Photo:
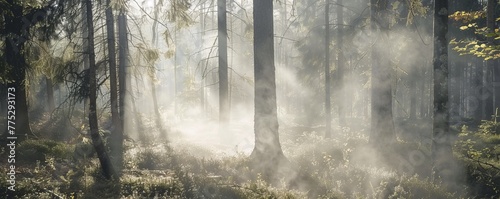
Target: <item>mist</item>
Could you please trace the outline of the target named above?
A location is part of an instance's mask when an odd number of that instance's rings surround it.
[[[0,194],[45,198],[268,198],[492,198],[499,197],[499,129],[497,107],[497,60],[491,61],[457,49],[451,39],[463,42],[475,41],[497,46],[477,31],[464,30],[465,23],[452,14],[457,11],[479,12],[474,28],[486,27],[486,11],[498,17],[498,10],[488,11],[486,1],[463,2],[449,1],[445,42],[440,42],[434,1],[415,1],[321,0],[256,2],[245,0],[191,1],[133,0],[120,2],[62,2],[58,20],[43,22],[57,27],[49,33],[34,29],[18,55],[26,61],[26,78],[18,86],[26,87],[28,132],[16,132],[22,138],[16,146],[16,171],[11,175],[10,162],[1,161],[2,177],[18,179],[1,184]],[[13,62],[5,59],[5,73],[0,74],[2,90],[18,82]],[[85,22],[89,15],[79,11],[86,6],[90,6],[93,27]],[[2,102],[2,110],[6,116],[11,107]],[[3,157],[13,153],[9,149],[0,152]],[[28,183],[38,179],[48,186]],[[227,39],[226,46],[219,46],[221,37]],[[1,58],[11,55],[4,49]],[[436,47],[444,43],[447,51]],[[19,191],[11,191],[14,183]],[[53,36],[45,38],[42,33]]]

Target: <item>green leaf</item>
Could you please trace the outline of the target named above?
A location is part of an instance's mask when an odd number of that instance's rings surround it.
[[[494,37],[498,35],[499,34],[493,33],[488,33],[484,35],[487,37]]]
[[[396,1],[392,4],[393,10],[396,10],[399,6],[400,2],[398,1]]]

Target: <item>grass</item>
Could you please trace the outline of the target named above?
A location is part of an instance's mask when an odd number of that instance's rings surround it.
[[[466,182],[469,186],[460,186],[461,191],[450,192],[436,180],[432,180],[429,153],[429,148],[426,144],[409,140],[396,142],[390,150],[382,153],[370,147],[367,136],[361,132],[347,131],[330,139],[325,139],[317,133],[312,133],[296,128],[283,128],[281,135],[283,150],[290,163],[278,169],[275,176],[264,175],[262,171],[253,166],[247,156],[241,153],[233,156],[215,157],[199,156],[199,154],[214,154],[199,146],[179,145],[172,146],[164,141],[143,145],[126,143],[125,166],[122,176],[118,182],[105,180],[100,172],[98,160],[92,153],[82,153],[83,149],[91,147],[91,143],[54,141],[50,139],[27,140],[19,144],[16,152],[20,154],[16,195],[17,198],[187,198],[364,198],[439,198],[494,197],[499,195],[495,187],[499,183],[495,173],[487,164],[481,164],[473,159],[460,159],[461,155],[472,153],[493,165],[498,165],[490,154],[494,154],[494,150],[483,150],[483,146],[496,146],[498,134],[489,132],[498,129],[489,125],[484,125],[475,132],[464,131],[458,143],[460,147],[455,146],[454,151],[465,166]],[[0,196],[7,193],[7,181],[0,181]],[[7,167],[0,166],[0,178],[6,178]],[[191,154],[184,149],[194,147],[197,154]],[[404,166],[411,163],[411,170]],[[1,164],[6,164],[5,160],[0,160]]]
[[[304,134],[292,141],[297,147],[286,148],[285,152],[291,164],[276,180],[272,181],[267,177],[260,174],[250,165],[247,157],[243,155],[212,159],[200,158],[185,152],[173,149],[165,144],[152,147],[140,147],[130,148],[126,155],[126,168],[119,182],[110,182],[102,179],[96,158],[87,158],[84,164],[76,165],[69,164],[73,161],[67,154],[73,153],[74,146],[46,140],[28,140],[20,144],[19,153],[44,153],[44,158],[37,159],[33,162],[23,162],[23,171],[18,182],[16,194],[20,197],[35,198],[53,198],[57,195],[63,198],[229,198],[430,198],[454,198],[458,196],[443,190],[439,185],[417,175],[410,176],[404,175],[389,167],[381,166],[376,162],[361,162],[356,158],[357,154],[367,142],[366,136],[358,135],[351,135],[330,140],[325,140],[317,136]],[[5,182],[1,181],[0,195],[6,193]],[[416,146],[409,144],[402,144],[400,148]],[[43,150],[33,151],[30,146]],[[7,171],[1,170],[2,179]]]

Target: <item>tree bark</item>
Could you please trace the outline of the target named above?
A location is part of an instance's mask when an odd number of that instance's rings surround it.
[[[111,6],[111,0],[106,0],[106,11],[105,9],[106,17],[107,43],[108,51],[109,74],[110,76],[110,96],[111,110],[112,126],[110,143],[110,147],[111,157],[113,157],[113,163],[115,171],[119,174],[121,173],[120,162],[119,164],[121,153],[120,146],[120,138],[123,133],[122,122],[120,118],[118,106],[118,95],[117,66],[116,61],[115,38],[114,19],[113,12]]]
[[[89,56],[89,85],[89,121],[90,133],[92,141],[100,162],[103,172],[103,174],[108,180],[116,177],[116,174],[101,137],[98,130],[97,107],[97,86],[96,71],[97,69],[95,61],[94,43],[93,22],[92,8],[92,4],[91,0],[86,0],[87,23],[89,32],[88,33],[88,49],[86,49]]]
[[[218,67],[219,83],[219,121],[221,125],[226,125],[229,120],[228,87],[228,66],[227,59],[228,61],[227,54],[227,31],[226,0],[217,0],[218,12],[218,53],[219,51],[218,59],[219,69]]]
[[[82,44],[82,48],[86,50],[87,49],[89,48],[89,44],[87,39],[85,38],[89,38],[88,22],[87,17],[88,16],[86,7],[86,3],[82,3],[81,5],[82,15],[82,35],[81,35],[83,39]],[[89,69],[89,56],[88,52],[86,52],[82,54],[82,67],[80,71],[81,71]],[[86,111],[88,110],[89,104],[89,98],[87,97],[83,100],[83,104],[85,108],[84,110],[84,114],[88,114]]]
[[[255,146],[251,155],[252,159],[256,160],[262,166],[269,168],[275,168],[281,162],[286,159],[281,148],[278,131],[279,127],[277,115],[276,88],[275,77],[274,52],[273,17],[273,0],[253,0],[254,40],[254,67],[255,89],[255,96],[254,100],[255,106],[254,124],[255,142]]]
[[[15,88],[15,123],[15,132],[18,139],[22,140],[27,138],[33,135],[30,125],[29,115],[29,111],[26,88],[25,82],[26,76],[26,64],[25,59],[20,49],[25,45],[17,44],[8,40],[5,43],[5,55],[7,62],[12,68],[11,77],[13,78],[13,82],[10,87]]]
[[[452,169],[455,167],[452,161],[452,147],[449,123],[448,102],[448,40],[447,36],[448,30],[448,0],[436,0],[434,3],[434,46],[433,62],[434,76],[434,95],[433,102],[434,106],[433,117],[433,128],[432,151],[433,169],[436,178],[441,178],[443,183],[447,185],[454,183],[455,179],[453,179],[452,173],[457,171]]]
[[[119,113],[121,121],[121,127],[122,131],[115,133],[114,140],[115,144],[114,145],[113,154],[116,155],[117,168],[122,168],[123,160],[123,141],[125,130],[125,121],[128,121],[126,117],[128,117],[127,113],[126,102],[128,90],[128,83],[127,78],[129,58],[128,39],[127,20],[126,11],[120,9],[118,17],[118,29],[119,59],[118,73],[119,89]]]
[[[384,47],[388,39],[387,37],[389,25],[387,10],[388,2],[387,0],[371,0],[371,13],[370,20],[373,40],[375,40],[371,52],[372,65],[371,78],[372,93],[371,98],[371,131],[370,142],[376,146],[387,146],[387,143],[391,143],[395,141],[395,134],[393,122],[392,103],[391,66],[387,56],[383,53],[387,51]]]

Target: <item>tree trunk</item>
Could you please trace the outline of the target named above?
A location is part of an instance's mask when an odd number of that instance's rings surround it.
[[[88,32],[88,49],[86,49],[89,56],[89,88],[89,121],[90,133],[94,147],[98,156],[104,175],[108,180],[116,177],[116,174],[109,157],[101,137],[98,130],[97,107],[97,90],[96,69],[97,69],[95,61],[94,42],[93,24],[92,5],[91,0],[87,0],[86,4]]]
[[[228,120],[230,120],[231,116],[231,112],[233,91],[233,79],[234,61],[233,63],[234,57],[234,50],[231,50],[230,60],[228,66],[232,67],[230,68],[232,69],[227,72],[229,72],[228,87],[228,106],[227,104],[228,111],[227,109],[228,115]],[[230,42],[231,49],[234,49],[234,31],[233,24],[234,20],[231,16],[229,19],[230,23],[230,26],[231,34],[229,38],[231,39]],[[230,0],[229,6],[230,5],[232,5],[233,1],[234,0]],[[233,12],[233,8],[228,11]]]
[[[415,67],[411,69],[410,77],[409,78],[409,85],[410,103],[409,118],[412,120],[416,119],[416,99],[418,94],[418,90],[419,90],[416,85],[417,79],[419,74],[416,68],[418,66],[413,66]]]
[[[218,59],[219,69],[218,67],[219,83],[219,121],[221,125],[226,125],[229,120],[228,87],[228,74],[227,51],[227,32],[226,0],[217,0],[218,12],[218,53],[219,51]]]
[[[473,94],[476,103],[474,108],[475,114],[474,121],[478,123],[485,119],[484,115],[484,111],[482,109],[483,105],[483,101],[482,97],[481,92],[483,86],[482,82],[483,78],[483,61],[479,59],[475,59],[474,69],[475,73],[474,83]]]
[[[200,62],[199,66],[200,70],[200,91],[199,95],[200,99],[200,107],[203,114],[205,114],[205,87],[205,70],[203,69],[205,65],[203,60],[201,56],[201,51],[200,54]],[[203,49],[203,41],[205,30],[205,2],[201,3],[200,22],[200,33],[201,31],[200,38],[200,48],[198,49]]]
[[[371,103],[371,131],[370,142],[378,146],[387,146],[387,143],[391,143],[395,141],[395,134],[393,122],[392,105],[391,67],[390,62],[384,52],[386,51],[385,46],[388,41],[387,37],[389,25],[387,10],[388,2],[387,0],[371,0],[371,14],[370,18],[371,24],[372,36],[375,41],[372,48],[371,55],[372,62],[371,81],[372,90]]]
[[[492,110],[488,111],[493,114],[489,114],[491,115],[495,114],[495,109],[500,107],[500,67],[498,63],[498,60],[487,60],[487,67],[492,73],[493,82],[492,83],[493,88],[492,89],[493,92],[491,100],[493,105]],[[495,13],[495,9],[498,3],[498,0],[488,0],[487,7],[487,28],[489,32],[494,32],[495,28],[496,28],[495,23],[496,18]],[[494,45],[494,37],[488,37],[487,40],[490,45]]]
[[[87,18],[88,14],[86,12],[86,4],[84,3],[81,4],[82,16],[82,38],[84,38],[83,40],[82,43],[82,48],[84,49],[88,49],[89,47],[88,40],[86,39],[85,38],[88,38],[88,31],[89,33],[88,26]],[[88,53],[83,53],[82,56],[82,66],[81,70],[85,70],[89,68],[89,57]],[[84,112],[85,114],[88,108],[89,102],[89,101],[88,97],[86,97],[83,101],[85,109],[84,108]]]
[[[54,88],[53,84],[52,79],[48,78],[50,77],[45,77],[46,83],[47,101],[47,106],[48,110],[46,110],[50,113],[55,109],[54,92]]]
[[[177,46],[175,46],[174,57],[174,65],[173,69],[174,89],[173,94],[174,94],[173,98],[174,106],[174,114],[176,117],[177,113],[177,106],[178,108],[177,101],[177,65],[177,55],[178,51]],[[174,32],[174,42],[177,42],[177,29],[175,29]]]
[[[114,18],[111,6],[111,0],[106,0],[106,20],[107,40],[110,82],[110,94],[111,112],[112,124],[110,148],[111,157],[113,157],[113,163],[115,171],[120,174],[121,170],[120,165],[122,153],[120,149],[120,138],[123,133],[122,122],[120,118],[118,106],[118,94],[117,69],[116,58],[115,41]]]
[[[12,0],[6,2],[11,5],[11,14],[3,16],[7,17],[3,20],[5,29],[9,34],[5,37],[4,46],[4,57],[7,64],[10,65],[11,69],[10,77],[13,82],[7,88],[14,88],[13,94],[15,94],[15,135],[20,139],[24,139],[28,136],[34,135],[33,134],[30,127],[27,96],[25,81],[27,65],[25,58],[22,52],[25,43],[27,39],[23,31],[29,32],[29,27],[21,26],[18,24],[25,24],[22,20],[26,18],[23,17],[23,8]]]
[[[118,29],[119,61],[118,65],[119,97],[119,113],[121,121],[121,127],[122,131],[118,132],[117,133],[114,138],[115,139],[114,151],[116,151],[112,153],[118,155],[115,160],[120,164],[115,167],[122,168],[123,160],[123,140],[126,129],[125,124],[128,119],[126,104],[128,89],[128,82],[127,78],[129,59],[128,37],[127,22],[127,16],[124,10],[120,10],[118,17]]]
[[[6,120],[7,118],[5,117],[3,117],[7,115],[8,104],[7,100],[0,100],[0,114],[2,114],[1,120],[0,122],[4,122],[1,124],[6,124]],[[0,82],[0,96],[8,96],[8,85],[4,82]],[[0,131],[0,132],[4,132],[2,131]],[[5,135],[4,137],[6,137]]]
[[[277,115],[276,89],[275,76],[274,53],[273,18],[273,0],[253,0],[254,37],[254,61],[255,95],[254,101],[255,105],[254,127],[255,139],[255,146],[251,155],[252,159],[256,160],[261,166],[268,168],[275,168],[284,160],[286,160],[281,148],[278,131],[279,127]]]
[[[426,76],[425,70],[423,67],[420,72],[421,77],[422,77],[419,85],[420,89],[420,101],[419,105],[420,105],[419,109],[419,113],[420,119],[424,119],[425,117],[425,110],[426,100],[425,96],[426,92],[425,85],[425,74]],[[458,105],[457,103],[457,107],[458,109]],[[459,86],[458,87],[459,89]],[[459,92],[458,93],[459,95]]]
[[[153,105],[153,107],[155,115],[155,122],[157,127],[162,135],[166,136],[166,131],[163,126],[161,118],[161,115],[159,111],[158,101],[157,97],[156,86],[155,79],[156,81],[156,66],[158,65],[155,65],[155,68],[152,69],[152,73],[150,74],[151,90]],[[157,27],[158,14],[159,10],[158,11],[156,3],[157,4],[156,0],[154,0],[154,16],[152,28],[152,45],[156,48],[158,48],[158,44],[157,33],[158,32]]]
[[[460,118],[465,117],[465,111],[464,100],[466,96],[465,93],[465,84],[466,86],[465,79],[466,81],[465,74],[465,68],[462,62],[458,62],[460,63],[456,63],[457,67],[459,70],[459,79],[461,80],[460,83],[460,96],[459,101],[460,99],[459,110],[459,114]]]
[[[433,102],[434,106],[432,151],[433,169],[436,178],[441,178],[443,183],[449,185],[455,181],[453,178],[452,173],[457,171],[452,169],[455,167],[452,161],[453,154],[452,153],[451,137],[449,124],[448,101],[448,40],[446,36],[448,31],[448,0],[436,0],[434,3],[434,46],[433,62],[434,76],[434,95]]]
[[[343,20],[343,0],[337,0],[337,29],[338,31],[336,40],[337,46],[337,59],[338,81],[339,83],[338,88],[339,88],[337,96],[338,96],[338,104],[339,126],[342,128],[345,124],[345,119],[344,106],[345,108],[344,98],[346,98],[346,95],[344,91],[344,55],[342,50],[343,42],[343,27],[344,29]]]
[[[15,90],[13,94],[15,94],[15,126],[15,134],[19,140],[25,139],[33,135],[32,131],[30,127],[29,112],[27,97],[26,87],[25,83],[26,75],[26,67],[25,59],[21,52],[22,45],[17,45],[12,42],[8,40],[5,43],[5,55],[8,64],[12,67],[12,71],[11,76],[13,78],[13,82],[9,88],[14,88]]]
[[[331,135],[331,94],[330,90],[331,86],[330,79],[330,33],[329,14],[329,10],[330,4],[329,0],[326,0],[325,13],[325,116],[326,122],[325,137],[330,139]],[[338,95],[340,96],[338,97],[344,97],[342,96]],[[339,108],[340,110],[340,106],[339,104]]]
[[[136,126],[136,130],[138,134],[139,138],[140,141],[145,145],[150,144],[150,140],[151,141],[145,132],[146,132],[142,119],[142,118],[137,108],[136,104],[134,91],[131,87],[130,92],[126,92],[130,100],[130,103],[132,107],[132,113],[129,118],[130,123],[135,122]],[[137,78],[134,78],[135,86],[137,90],[135,92],[138,92],[139,86],[139,84]],[[132,83],[130,80],[130,85],[132,85]],[[127,117],[129,116],[127,111]]]

